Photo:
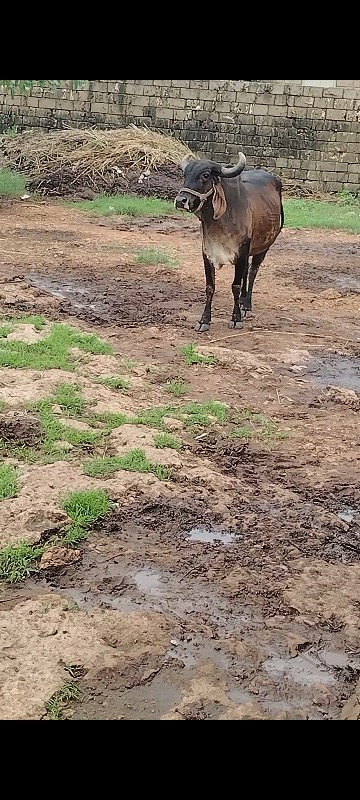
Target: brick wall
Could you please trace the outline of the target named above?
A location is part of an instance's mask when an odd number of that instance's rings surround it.
[[[182,138],[193,150],[223,162],[234,161],[240,148],[246,153],[249,166],[264,166],[290,180],[316,190],[338,191],[345,188],[351,191],[360,191],[360,81],[289,81],[181,80],[104,80],[90,82],[85,87],[73,91],[65,85],[59,90],[36,87],[27,95],[0,95],[0,130],[13,127],[55,129],[66,125],[111,127],[142,123]]]

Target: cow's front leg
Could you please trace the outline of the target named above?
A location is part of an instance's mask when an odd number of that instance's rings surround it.
[[[249,245],[247,242],[242,248],[235,262],[235,272],[234,281],[232,285],[232,289],[234,300],[234,307],[231,321],[229,323],[229,329],[237,329],[242,328],[242,318],[240,300],[241,288],[245,278],[245,284],[247,280],[249,253]]]
[[[212,302],[215,291],[215,270],[214,266],[203,252],[203,254],[206,282],[206,304],[200,321],[196,324],[195,329],[199,332],[204,332],[209,330],[211,322]]]

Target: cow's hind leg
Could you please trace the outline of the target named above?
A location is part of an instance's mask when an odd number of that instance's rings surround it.
[[[244,303],[246,300],[247,294],[248,276],[250,264],[250,259],[248,258],[246,270],[243,275],[242,282],[240,298],[240,307],[242,311],[244,308]]]
[[[251,316],[252,310],[252,296],[254,284],[260,266],[264,260],[268,250],[255,256],[253,256],[251,266],[249,270],[249,276],[248,287],[247,291],[246,296],[241,298],[241,304],[246,316]]]
[[[246,243],[242,248],[235,262],[235,274],[234,281],[232,285],[232,289],[234,300],[234,307],[231,321],[229,323],[229,329],[242,328],[242,319],[240,301],[242,302],[242,293],[247,282],[248,267],[249,261],[249,243]]]
[[[196,324],[195,329],[199,332],[204,332],[209,330],[211,322],[212,302],[215,291],[215,269],[213,265],[204,253],[203,254],[206,282],[206,304],[200,321]]]

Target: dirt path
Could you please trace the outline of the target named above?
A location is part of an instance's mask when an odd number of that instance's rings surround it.
[[[0,717],[38,718],[45,715],[45,703],[71,676],[82,693],[66,712],[79,719],[358,719],[360,711],[360,579],[360,480],[359,421],[360,399],[360,245],[357,237],[345,233],[284,231],[261,269],[254,295],[254,318],[235,334],[226,327],[232,311],[230,267],[218,272],[212,332],[199,338],[192,330],[205,302],[198,223],[99,221],[60,205],[24,203],[1,207],[0,308],[3,315],[42,314],[50,321],[69,322],[112,343],[114,355],[82,355],[74,371],[0,368],[0,399],[7,403],[2,420],[14,419],[24,438],[24,406],[52,394],[59,381],[77,382],[95,413],[121,412],[131,416],[166,405],[215,400],[229,405],[228,423],[210,414],[207,427],[190,426],[167,412],[165,427],[184,442],[181,451],[156,448],[157,425],[126,424],[111,431],[106,454],[122,454],[141,446],[152,461],[172,467],[174,479],[162,481],[156,475],[119,471],[106,478],[86,477],[83,469],[86,453],[70,452],[70,460],[21,465],[20,496],[2,501],[1,547],[24,538],[31,543],[41,541],[63,528],[67,519],[60,502],[67,490],[104,486],[115,505],[107,517],[96,524],[70,565],[40,571],[33,579],[0,592],[0,621],[3,652],[0,663]],[[150,246],[170,250],[180,261],[179,268],[137,265],[136,250]],[[181,349],[193,339],[201,353],[214,355],[215,365],[186,365]],[[126,370],[131,387],[123,393],[100,384],[97,380]],[[166,391],[170,381],[184,382],[186,395],[175,399]],[[40,336],[30,324],[19,336]]]

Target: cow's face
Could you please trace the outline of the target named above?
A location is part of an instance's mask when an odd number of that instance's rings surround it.
[[[210,192],[215,184],[218,182],[221,171],[221,166],[209,160],[190,160],[186,165],[184,169],[184,186],[177,196],[175,202],[176,208],[192,212],[196,212],[200,205],[203,205],[201,198],[197,195],[203,196]],[[187,193],[187,188],[198,194]]]

